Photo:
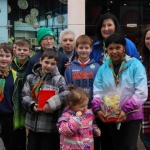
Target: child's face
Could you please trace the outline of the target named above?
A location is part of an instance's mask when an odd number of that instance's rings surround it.
[[[72,104],[70,105],[72,109],[76,112],[81,111],[83,115],[87,109],[89,100],[88,101],[88,96],[83,102],[79,104],[73,105]]]
[[[109,44],[109,46],[107,48],[108,53],[110,58],[111,58],[113,63],[116,64],[120,64],[122,62],[124,55],[125,51],[125,47],[123,45],[114,43],[113,43]]]
[[[29,58],[29,54],[31,53],[31,51],[28,46],[18,46],[17,44],[16,48],[15,55],[19,60],[20,61],[24,61],[28,56]]]
[[[79,44],[77,48],[76,46],[76,51],[78,55],[78,58],[82,61],[86,61],[89,57],[90,54],[92,50],[92,46],[91,48],[90,45],[86,44]]]
[[[6,53],[5,53],[3,49],[0,49],[0,70],[6,70],[6,69],[10,64],[12,61],[13,57],[10,52]]]
[[[42,66],[42,72],[45,73],[49,73],[53,71],[57,66],[57,62],[54,58],[48,59],[50,58],[46,57],[42,60],[40,58],[40,63]]]

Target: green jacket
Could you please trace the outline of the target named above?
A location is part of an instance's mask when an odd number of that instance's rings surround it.
[[[19,76],[16,71],[12,69],[12,72],[15,85],[14,92],[12,97],[13,105],[14,116],[13,117],[14,130],[20,127],[24,126],[25,116],[26,113],[23,107],[22,106],[22,98],[21,94],[22,92],[22,88],[19,88],[19,85],[22,84],[23,78],[19,77]]]

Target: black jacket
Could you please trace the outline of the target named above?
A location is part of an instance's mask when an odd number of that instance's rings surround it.
[[[25,78],[28,76],[26,75],[32,74],[32,69],[35,63],[39,62],[39,60],[42,55],[44,51],[44,50],[41,49],[39,52],[31,57],[28,63],[26,70]],[[58,65],[58,69],[60,73],[60,74],[64,76],[65,66],[65,64],[69,61],[67,57],[62,52],[58,51],[57,50],[58,54],[58,63],[57,67]]]

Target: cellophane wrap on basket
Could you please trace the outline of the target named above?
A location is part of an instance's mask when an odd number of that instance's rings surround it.
[[[116,93],[111,93],[104,95],[102,98],[101,104],[100,105],[101,109],[106,115],[106,119],[114,118],[118,118],[117,117],[120,112],[120,98],[118,94]]]

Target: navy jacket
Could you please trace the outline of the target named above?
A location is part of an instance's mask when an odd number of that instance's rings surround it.
[[[32,69],[35,63],[38,63],[40,58],[42,55],[44,51],[44,50],[41,49],[38,53],[31,57],[29,61],[27,66],[26,71],[25,77],[27,77],[27,75],[32,74]],[[58,65],[58,69],[61,75],[64,75],[65,68],[65,64],[68,62],[68,58],[61,52],[57,51],[58,53],[58,62],[59,60],[57,67]]]
[[[78,60],[74,60],[70,66],[66,68],[65,73],[65,79],[68,86],[68,84],[72,84],[76,87],[80,87],[82,88],[89,93],[89,106],[87,107],[91,108],[91,102],[93,98],[93,84],[95,76],[99,68],[99,64],[94,61],[94,59],[90,60],[86,65],[87,66],[82,67]]]

